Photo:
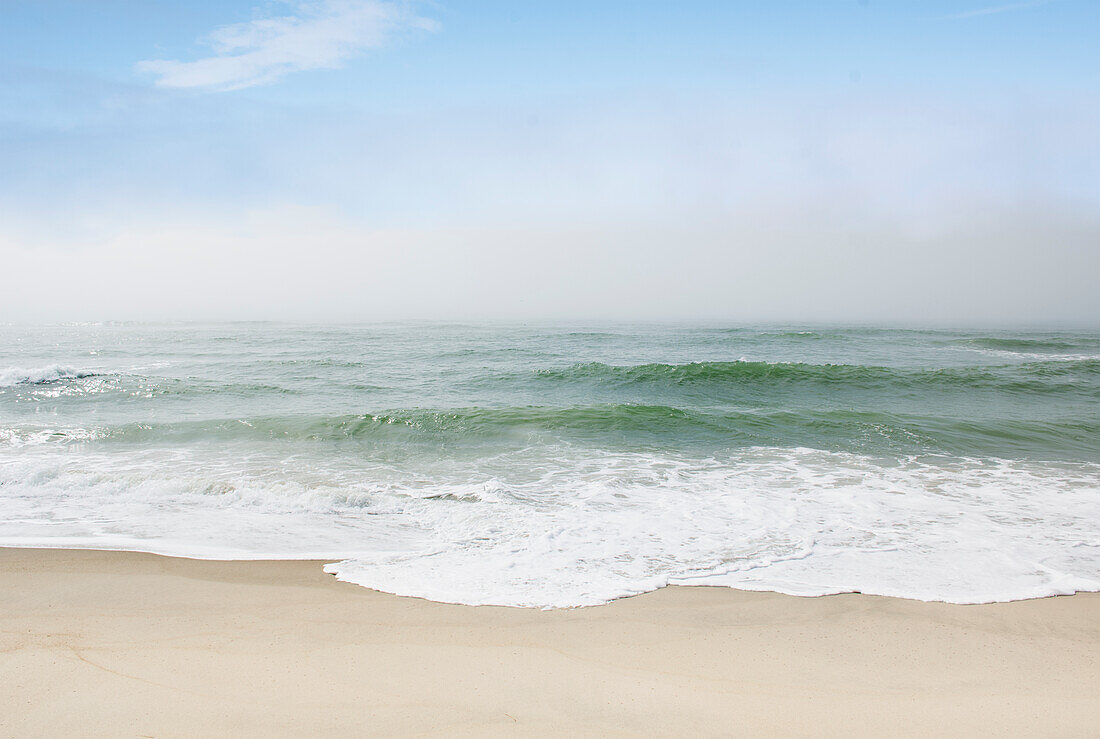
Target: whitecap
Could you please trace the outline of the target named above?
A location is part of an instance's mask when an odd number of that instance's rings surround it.
[[[10,367],[0,371],[0,387],[9,387],[22,384],[41,384],[70,379],[77,379],[92,376],[96,373],[76,369],[58,364],[51,364],[43,367],[26,369],[15,367]]]

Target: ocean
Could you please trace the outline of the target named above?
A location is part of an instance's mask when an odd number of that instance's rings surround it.
[[[909,330],[867,327],[586,324],[429,324],[302,325],[273,323],[179,324],[108,323],[46,326],[0,326],[0,545],[121,549],[215,559],[324,558],[337,578],[384,591],[455,603],[563,607],[597,604],[670,585],[710,585],[808,595],[851,591],[959,603],[1002,601],[1100,589],[1100,331]]]

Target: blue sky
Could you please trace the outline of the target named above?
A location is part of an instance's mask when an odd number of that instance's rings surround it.
[[[0,306],[13,319],[190,318],[610,317],[945,322],[1098,321],[1100,206],[1100,44],[1100,3],[1083,0],[1036,2],[453,2],[395,3],[367,0],[250,3],[4,0],[0,13],[0,255],[30,275],[8,290]],[[988,276],[978,286],[968,268]]]

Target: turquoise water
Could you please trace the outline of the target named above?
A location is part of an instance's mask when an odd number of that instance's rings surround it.
[[[866,328],[603,325],[546,326],[409,324],[322,326],[263,324],[0,326],[0,544],[130,548],[205,557],[325,557],[339,577],[384,590],[457,602],[557,606],[596,603],[674,582],[769,589],[805,594],[850,590],[963,602],[1013,599],[1100,586],[1100,333],[1084,331],[963,331]]]

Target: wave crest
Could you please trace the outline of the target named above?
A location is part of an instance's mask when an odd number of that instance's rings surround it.
[[[1049,381],[1053,378],[1083,375],[1100,376],[1100,359],[1084,359],[1073,362],[1037,362],[991,367],[970,367],[927,369],[894,368],[885,366],[834,364],[776,363],[755,361],[701,362],[682,364],[655,363],[627,366],[610,365],[596,362],[573,365],[567,368],[538,370],[534,376],[548,382],[596,382],[625,385],[660,384],[675,386],[698,384],[801,384],[915,387],[938,386],[1045,392],[1065,388]]]
[[[1091,348],[1096,346],[1096,342],[1088,338],[1082,338],[1072,341],[1053,338],[1013,338],[991,337],[977,337],[961,341],[963,345],[986,349],[1019,352],[1054,352],[1077,351],[1084,347]]]
[[[42,367],[29,369],[12,367],[0,370],[0,387],[9,387],[24,384],[43,384],[71,379],[77,379],[94,376],[93,372],[79,370],[58,364],[52,364]]]

